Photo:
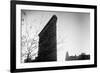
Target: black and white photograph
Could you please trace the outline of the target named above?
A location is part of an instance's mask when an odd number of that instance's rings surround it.
[[[65,5],[58,3],[43,3],[33,2],[32,3],[28,2],[25,2],[25,6],[23,1],[21,6],[21,2],[17,2],[17,3],[12,3],[12,12],[13,14],[12,15],[16,14],[16,17],[12,16],[12,24],[16,24],[15,26],[13,25],[12,28],[13,26],[12,30],[16,31],[16,35],[15,33],[13,34],[16,38],[15,37],[16,41],[14,41],[16,46],[12,54],[14,55],[12,61],[15,61],[12,63],[15,63],[15,67],[16,71],[21,71],[25,69],[30,71],[41,70],[52,70],[52,68],[57,69],[68,68],[68,69],[72,67],[73,68],[78,68],[95,67],[96,65],[96,46],[95,41],[96,43],[96,37],[95,33],[96,33],[95,29],[96,23],[96,8],[95,6],[77,5],[63,4]],[[14,9],[14,4],[15,4],[16,9],[13,12]]]
[[[25,10],[21,10],[21,61],[22,63],[35,62],[40,62],[57,61],[65,61],[82,60],[90,60],[90,25],[90,15],[89,13],[69,12],[57,12],[43,11]]]

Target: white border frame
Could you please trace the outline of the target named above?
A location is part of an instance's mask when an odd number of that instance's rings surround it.
[[[51,67],[64,66],[68,66],[83,65],[89,65],[94,64],[94,9],[88,9],[82,8],[78,8],[64,7],[57,7],[47,6],[43,6],[29,5],[21,5],[17,4],[16,7],[16,69],[32,68],[34,68],[47,67]],[[74,61],[60,62],[42,62],[38,63],[40,62],[26,63],[21,63],[20,60],[21,59],[20,56],[21,58],[20,50],[21,52],[20,47],[20,42],[21,44],[20,40],[20,36],[19,38],[20,34],[21,33],[19,33],[21,29],[20,30],[21,24],[20,26],[21,20],[20,22],[21,18],[21,9],[32,10],[38,10],[53,11],[60,11],[75,12],[79,12],[90,13],[90,60],[82,60],[84,61],[80,60],[82,61],[77,60],[79,61]]]

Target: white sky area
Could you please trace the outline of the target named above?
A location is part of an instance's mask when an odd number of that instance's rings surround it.
[[[26,10],[21,10],[22,12],[22,19],[24,19],[24,21],[22,23],[22,35],[25,35],[25,28],[27,27],[28,30],[30,35],[30,38],[33,38],[34,36],[39,34],[40,32],[44,27],[50,19],[54,13],[57,17],[57,33],[56,31],[57,35],[57,60],[59,61],[63,61],[65,60],[66,52],[68,52],[70,56],[71,55],[76,55],[74,54],[78,55],[82,53],[84,53],[89,54],[90,50],[90,14],[88,13],[84,13],[68,12],[59,12],[43,11]],[[31,28],[33,29],[30,29]]]

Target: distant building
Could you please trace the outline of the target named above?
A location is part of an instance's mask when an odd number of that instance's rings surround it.
[[[69,56],[68,52],[66,52],[66,60],[65,58],[66,61],[77,60],[89,60],[90,59],[90,55],[88,55],[84,53],[82,53],[78,56],[74,55],[76,56]]]
[[[69,59],[69,55],[67,51],[66,54],[65,60],[68,60]]]

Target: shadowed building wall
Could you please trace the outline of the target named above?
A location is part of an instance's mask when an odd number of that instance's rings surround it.
[[[57,54],[56,41],[56,28],[57,16],[55,15],[53,15],[49,22],[47,24],[41,32],[40,31],[39,38],[39,53],[37,59],[37,61],[44,61],[42,62],[49,61],[56,61],[57,59]]]

